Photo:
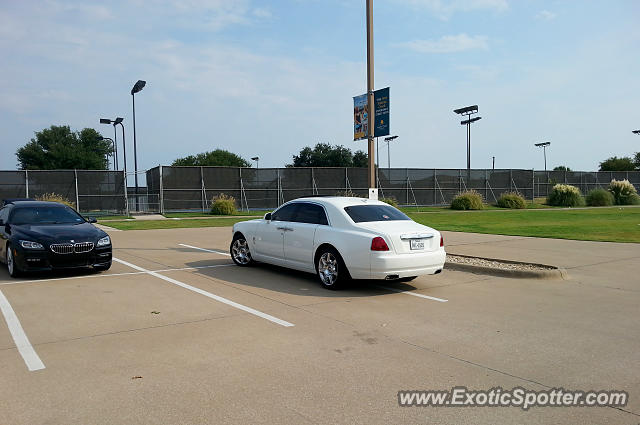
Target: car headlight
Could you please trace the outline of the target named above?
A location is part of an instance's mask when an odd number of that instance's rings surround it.
[[[106,236],[102,238],[97,242],[97,247],[101,247],[106,246],[111,244],[111,241],[109,236]]]
[[[20,239],[20,244],[23,248],[28,249],[43,249],[43,245],[39,243],[31,241],[21,240]]]

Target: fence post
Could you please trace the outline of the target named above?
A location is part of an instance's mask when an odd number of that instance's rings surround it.
[[[462,171],[463,170],[459,169],[459,177],[458,175],[459,181],[459,192],[462,192]]]
[[[431,205],[437,205],[437,183],[436,185],[437,179],[437,169],[433,169],[433,204]]]
[[[25,169],[25,182],[26,198],[29,198],[29,186],[28,171],[29,170]]]
[[[206,191],[204,181],[204,177],[203,168],[204,167],[200,166],[201,176],[201,205],[203,213],[207,210],[205,208],[206,196]]]
[[[510,171],[510,175],[509,190],[512,191],[513,191],[513,179],[512,174],[513,170],[511,168]]]
[[[77,171],[78,170],[74,169],[75,188],[76,205],[76,209],[79,213],[80,211],[79,199],[78,188],[78,184]]]
[[[409,177],[408,168],[406,168],[406,205],[409,205]]]
[[[535,202],[535,169],[532,169],[532,203]]]
[[[123,170],[123,174],[124,180],[123,184],[124,188],[125,208],[125,213],[128,218],[130,214],[128,200],[128,195],[127,178],[126,171]]]
[[[163,166],[159,164],[159,190],[160,214],[164,215],[164,204],[163,183]]]

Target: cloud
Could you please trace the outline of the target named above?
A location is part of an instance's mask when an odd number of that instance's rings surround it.
[[[450,1],[442,0],[398,0],[396,1],[407,3],[417,8],[425,8],[442,20],[447,20],[456,13],[461,12],[469,12],[479,10],[492,10],[498,12],[502,12],[508,9],[509,5],[507,0],[454,0]]]
[[[481,49],[485,50],[489,48],[486,36],[469,36],[464,33],[457,35],[449,35],[443,36],[439,39],[435,40],[414,40],[396,45],[403,47],[422,53],[452,53],[470,50]]]
[[[536,19],[541,20],[549,21],[554,20],[557,16],[556,14],[550,11],[546,10],[541,10],[535,17]]]

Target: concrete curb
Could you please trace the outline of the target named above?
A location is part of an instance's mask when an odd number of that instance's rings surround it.
[[[512,264],[529,264],[551,268],[546,270],[520,270],[502,269],[484,266],[456,263],[447,261],[444,268],[448,270],[463,271],[478,274],[482,274],[500,277],[537,279],[554,280],[569,280],[569,273],[564,269],[554,266],[539,264],[487,258],[455,254],[451,254],[462,257],[475,258]]]

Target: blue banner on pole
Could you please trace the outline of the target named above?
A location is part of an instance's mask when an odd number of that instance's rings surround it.
[[[374,91],[375,117],[373,129],[374,137],[385,136],[390,135],[390,127],[389,123],[390,115],[390,108],[389,87]]]

